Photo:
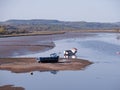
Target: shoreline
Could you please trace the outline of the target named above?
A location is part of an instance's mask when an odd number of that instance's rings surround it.
[[[81,37],[87,37],[96,35],[96,34],[80,33],[69,32],[67,33],[61,34],[47,35],[27,36],[16,37],[4,38],[0,38],[0,58],[11,57],[22,55],[31,54],[41,52],[48,50],[49,50],[55,47],[54,41],[57,40],[66,39],[68,38],[79,37],[83,38]]]
[[[18,87],[13,85],[2,85],[4,86],[0,86],[0,90],[24,90],[26,89],[22,87]]]
[[[18,55],[18,56],[23,54],[30,54],[28,53],[27,52],[35,53],[39,52],[43,52],[43,51],[51,49],[55,47],[54,41],[57,40],[65,39],[69,38],[78,37],[84,38],[82,37],[87,37],[97,35],[95,34],[81,33],[67,32],[69,33],[49,35],[31,36],[16,37],[6,38],[0,38],[0,42],[3,42],[1,43],[0,44],[0,53],[2,53],[0,57],[0,70],[8,70],[17,73],[22,73],[34,71],[42,71],[59,70],[80,70],[86,67],[91,64],[93,63],[87,60],[79,59],[68,59],[60,58],[58,63],[38,63],[35,59],[35,58],[17,58],[13,58],[14,56],[18,54]],[[16,53],[18,53],[17,54],[13,54]]]
[[[4,35],[0,35],[0,38],[15,37],[27,36],[31,36],[44,35],[54,35],[57,34],[55,35],[59,34],[63,34],[69,32],[82,33],[120,33],[120,31],[113,29],[108,29],[100,30],[102,29],[96,30],[97,29],[93,30],[89,29],[87,30],[66,30],[52,31],[37,31],[30,33],[16,34]]]
[[[87,60],[79,59],[70,59],[60,58],[58,62],[56,63],[39,63],[34,59],[36,58],[0,58],[0,70],[6,70],[16,73],[23,73],[37,71],[49,71],[53,70],[60,71],[71,70],[75,71],[73,70],[77,71],[75,70],[81,70],[85,68],[89,65],[93,63]]]

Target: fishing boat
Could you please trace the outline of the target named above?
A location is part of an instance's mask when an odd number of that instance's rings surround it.
[[[58,62],[59,58],[59,56],[55,53],[51,54],[50,53],[50,57],[38,57],[37,59],[38,63],[54,63]]]

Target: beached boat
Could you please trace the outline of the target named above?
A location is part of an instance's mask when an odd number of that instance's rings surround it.
[[[64,58],[76,58],[77,48],[73,48],[70,50],[65,50],[64,53]]]
[[[49,55],[51,56],[49,57],[38,57],[37,60],[39,63],[54,63],[58,62],[59,58],[60,57],[56,55],[58,54],[54,53]]]

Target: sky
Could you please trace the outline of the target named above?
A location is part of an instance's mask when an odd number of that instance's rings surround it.
[[[65,21],[79,21],[96,22],[120,22],[120,0],[0,0],[0,21],[5,21],[11,19],[26,19],[24,20],[33,19],[48,19],[52,20],[52,19],[56,20]]]

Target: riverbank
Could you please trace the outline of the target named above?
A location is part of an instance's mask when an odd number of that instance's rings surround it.
[[[0,70],[1,80],[1,86],[8,85],[13,85],[16,87],[22,87],[28,90],[31,88],[34,89],[45,89],[47,90],[48,88],[53,89],[59,88],[63,87],[63,89],[70,89],[74,87],[80,89],[88,90],[91,89],[104,89],[104,90],[108,89],[108,90],[112,88],[114,90],[119,90],[120,86],[119,88],[120,77],[119,76],[120,72],[116,69],[120,68],[120,56],[116,54],[117,53],[115,52],[120,50],[120,43],[118,39],[116,37],[119,35],[115,33],[98,33],[96,34],[98,35],[94,34],[96,36],[82,35],[77,35],[80,37],[73,38],[54,41],[55,44],[55,48],[51,50],[45,52],[32,54],[26,55],[21,56],[24,57],[42,57],[47,56],[51,53],[56,52],[61,52],[60,57],[63,57],[63,51],[67,49],[72,48],[73,46],[77,48],[78,50],[77,54],[77,58],[82,58],[90,61],[94,63],[87,66],[81,70],[77,70],[55,71],[54,70],[48,71],[39,71],[23,73],[11,73],[11,71],[5,70]],[[38,83],[36,84],[31,84],[30,86],[29,82]],[[16,37],[14,37],[14,41],[17,38],[18,41],[21,41]],[[5,64],[10,63],[8,62],[2,63]],[[50,36],[48,37],[53,37],[54,35]],[[30,40],[33,37],[29,37]],[[24,39],[25,40],[27,37],[24,38]],[[57,38],[60,36],[58,35],[57,34],[58,37]],[[36,38],[35,36],[33,39]],[[60,64],[59,68],[61,66]],[[21,39],[23,38],[18,38]],[[64,84],[63,82],[64,80]],[[47,88],[46,86],[47,84]]]
[[[3,85],[5,86],[0,86],[0,90],[26,90],[22,87],[17,87],[13,85]]]
[[[45,35],[28,36],[15,37],[1,38],[0,39],[0,58],[12,57],[22,55],[31,54],[45,51],[51,49],[55,47],[54,41],[57,40],[71,38],[76,37],[80,37],[80,38],[92,36],[97,35],[95,34],[84,33],[66,32],[68,33],[61,34]]]
[[[27,72],[40,71],[46,71],[57,70],[55,71],[64,70],[79,70],[83,69],[87,66],[93,63],[88,61],[89,60],[77,59],[68,59],[60,58],[58,62],[59,63],[39,63],[34,59],[36,58],[0,58],[0,70],[8,70],[15,73],[23,73]]]
[[[0,38],[0,54],[1,52],[0,59],[0,69],[3,70],[8,70],[17,73],[21,73],[35,71],[42,71],[59,70],[80,70],[91,64],[93,64],[87,60],[79,59],[68,59],[60,58],[59,62],[57,63],[37,63],[37,60],[36,62],[35,57],[31,58],[19,58],[19,54],[20,55],[30,54],[39,52],[43,52],[43,51],[51,49],[55,47],[54,41],[57,40],[69,38],[78,37],[86,37],[96,35],[96,34],[81,33],[69,32],[68,33],[60,34],[47,35],[27,36],[16,37],[4,38]],[[17,56],[18,58],[14,58]]]
[[[5,35],[0,35],[0,38],[13,37],[27,36],[31,36],[42,35],[49,35],[62,34],[69,32],[82,33],[120,33],[120,31],[118,30],[112,29],[108,30],[110,29],[102,30],[98,29],[100,30],[66,30],[52,31],[36,31],[29,33],[24,33],[16,34],[18,33],[10,34],[6,35],[8,34]]]
[[[34,32],[29,33],[25,33],[17,34],[17,33],[5,35],[0,35],[0,38],[13,37],[26,36],[30,36],[43,35],[51,35],[60,34],[64,34],[66,32],[64,31],[36,31]]]

